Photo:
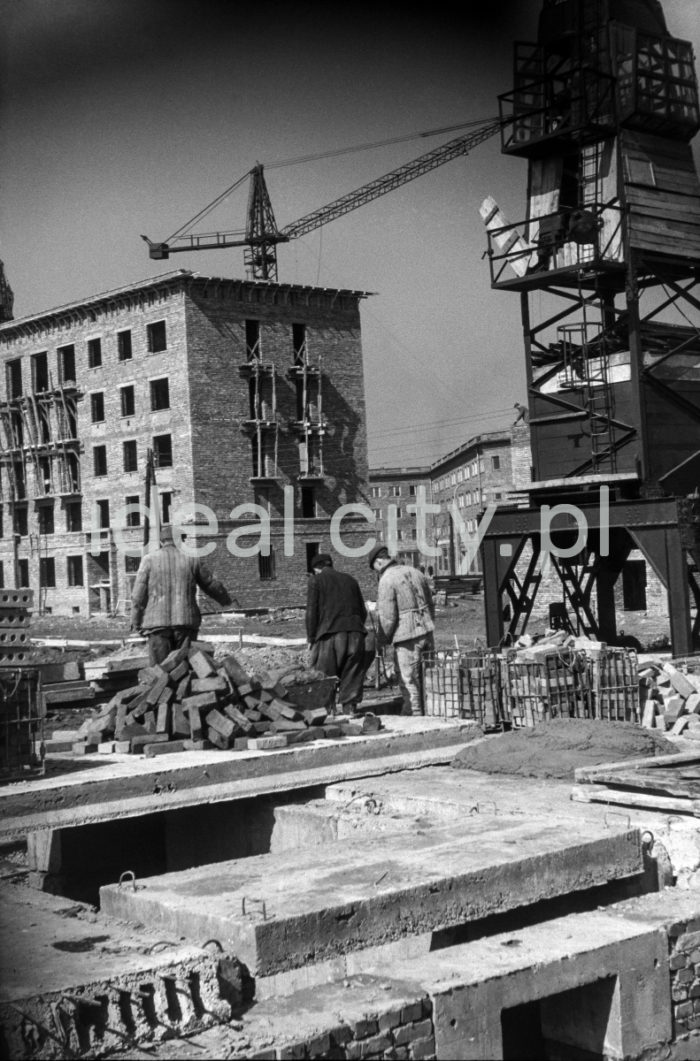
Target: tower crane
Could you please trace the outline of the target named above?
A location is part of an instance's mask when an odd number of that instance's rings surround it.
[[[250,279],[277,282],[277,245],[304,235],[415,179],[455,158],[468,154],[473,148],[496,134],[503,128],[505,120],[489,120],[478,128],[455,138],[440,146],[309,213],[280,229],[277,225],[264,176],[264,166],[259,163],[164,242],[154,242],[146,236],[141,237],[148,243],[150,259],[167,259],[171,254],[187,251],[222,249],[242,245],[247,273]],[[217,232],[198,235],[188,231],[213,208],[224,200],[246,177],[250,178],[247,218],[245,232]]]

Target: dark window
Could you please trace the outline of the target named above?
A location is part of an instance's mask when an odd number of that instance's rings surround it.
[[[104,421],[104,396],[103,392],[99,392],[91,394],[91,419],[93,423]]]
[[[99,527],[103,529],[110,527],[109,501],[105,499],[101,499],[96,501],[98,511]]]
[[[4,562],[0,560],[0,589],[5,588],[4,567]]]
[[[23,505],[15,507],[13,518],[13,533],[23,536],[26,536],[28,532],[28,515],[26,506]]]
[[[307,333],[305,324],[297,323],[292,323],[292,330],[294,364],[304,364],[307,360]]]
[[[312,571],[311,562],[314,557],[320,550],[320,542],[305,542],[306,560],[306,568],[309,573]]]
[[[246,338],[246,352],[247,360],[251,361],[255,359],[260,360],[261,355],[260,338],[260,320],[245,320]]]
[[[133,384],[120,388],[121,402],[121,417],[127,417],[133,416],[135,411],[135,392]]]
[[[147,326],[147,339],[149,352],[158,352],[167,349],[166,321],[158,321]]]
[[[2,506],[0,506],[0,538],[4,537],[4,510]]]
[[[275,571],[275,557],[274,552],[272,549],[269,555],[258,554],[258,558],[259,574],[260,580],[274,580],[276,576]]]
[[[32,386],[35,393],[48,390],[49,385],[48,368],[48,354],[45,352],[32,355],[31,361],[32,379]]]
[[[67,582],[69,586],[83,586],[84,582],[83,571],[83,557],[79,555],[67,557]]]
[[[137,459],[137,440],[128,440],[123,443],[123,468],[125,472],[132,472],[137,471],[138,466]]]
[[[151,409],[154,411],[165,409],[169,409],[170,405],[169,396],[169,381],[167,377],[151,381],[150,386]]]
[[[138,571],[140,564],[140,559],[137,557],[126,555],[125,558],[125,574],[133,574]]]
[[[171,434],[166,434],[153,437],[153,450],[155,467],[171,467],[173,463]]]
[[[6,378],[7,394],[8,400],[22,396],[22,368],[21,359],[18,359],[7,362],[6,367]]]
[[[76,379],[75,360],[75,346],[72,344],[58,348],[57,355],[58,375],[60,384],[74,383]]]
[[[100,367],[102,363],[101,338],[95,338],[88,341],[87,345],[88,355],[88,364],[90,368]]]
[[[26,497],[26,484],[24,472],[24,466],[22,462],[13,462],[14,482],[14,495],[16,499],[21,499]]]
[[[170,517],[172,505],[172,492],[166,491],[160,494],[161,506],[161,518],[163,523],[167,523],[170,522]]]
[[[53,557],[40,557],[39,573],[40,585],[44,587],[54,588],[56,584],[55,575],[55,561]]]
[[[12,431],[15,444],[18,448],[24,446],[24,429],[21,411],[11,411],[11,419]]]
[[[316,505],[314,493],[314,488],[310,486],[301,486],[301,514],[303,518],[312,518],[316,516]]]
[[[492,470],[500,470],[500,456],[497,455],[492,457]]]
[[[28,559],[19,559],[17,565],[18,587],[29,587],[29,564]]]
[[[126,517],[126,527],[137,527],[141,525],[141,512],[136,508],[135,510],[127,512]],[[125,498],[125,506],[136,506],[140,504],[140,499],[138,495],[130,495]]]
[[[54,508],[53,504],[42,503],[38,509],[38,524],[40,534],[48,535],[54,533]]]
[[[118,357],[119,361],[124,361],[132,359],[132,337],[130,329],[117,333],[117,337]]]
[[[66,468],[69,480],[69,484],[70,492],[77,493],[80,491],[80,464],[79,459],[76,454],[70,453],[67,455]]]
[[[101,445],[93,447],[93,461],[94,475],[97,477],[107,476],[107,450],[105,445]]]
[[[82,531],[82,502],[68,502],[65,507],[66,517],[66,531],[71,532]]]

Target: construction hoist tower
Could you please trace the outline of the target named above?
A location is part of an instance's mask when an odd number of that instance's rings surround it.
[[[543,573],[542,553],[551,514],[550,565],[561,581],[562,596],[579,631],[616,643],[615,584],[631,551],[638,548],[667,589],[672,644],[677,655],[700,648],[700,590],[695,576],[700,563],[700,341],[697,286],[700,275],[700,185],[689,142],[700,127],[692,45],[669,35],[659,0],[543,0],[537,43],[515,45],[513,90],[501,96],[502,152],[528,160],[528,201],[525,219],[508,226],[491,199],[481,209],[488,228],[492,287],[520,293],[533,463],[527,508],[498,510],[482,543],[488,640],[493,645],[525,631]]]

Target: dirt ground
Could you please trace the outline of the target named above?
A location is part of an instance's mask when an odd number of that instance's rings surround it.
[[[573,779],[576,768],[651,756],[672,754],[678,750],[675,744],[659,733],[626,723],[609,722],[602,726],[596,720],[578,719],[553,719],[531,728],[518,729],[467,746],[459,752],[451,764],[454,768],[469,769],[491,774],[503,774],[543,778]]]
[[[437,649],[486,647],[483,594],[450,598],[446,606],[438,607],[436,617],[436,645]],[[205,615],[200,634],[203,640],[214,634],[231,634],[234,639],[239,633],[302,639],[305,635],[303,609],[279,609],[266,615],[246,616],[228,613]],[[109,640],[124,641],[130,637],[129,622],[126,617],[67,617],[34,615],[30,627],[30,636],[34,638],[58,638],[70,640]],[[626,613],[618,621],[619,630],[637,638],[645,649],[659,649],[667,640],[667,621],[662,617],[649,617],[642,613]],[[533,619],[528,628],[529,634],[543,633],[545,623]],[[61,660],[69,659],[76,650],[68,646],[61,654]],[[94,655],[104,655],[106,650],[96,647]]]

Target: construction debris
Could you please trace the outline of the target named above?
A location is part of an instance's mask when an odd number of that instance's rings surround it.
[[[671,661],[652,659],[643,662],[639,670],[640,701],[642,706],[642,725],[693,740],[700,740],[700,672],[700,657],[688,657]]]
[[[298,682],[299,669],[249,673],[232,653],[215,662],[212,646],[196,641],[172,652],[162,663],[139,669],[138,682],[116,692],[107,704],[97,710],[79,727],[79,739],[72,743],[73,754],[129,752],[151,756],[174,752],[215,748],[226,750],[269,750],[326,737],[359,736],[382,727],[375,715],[367,714],[357,722],[345,716],[333,716],[330,703],[335,690],[336,680],[306,675],[306,682]]]

